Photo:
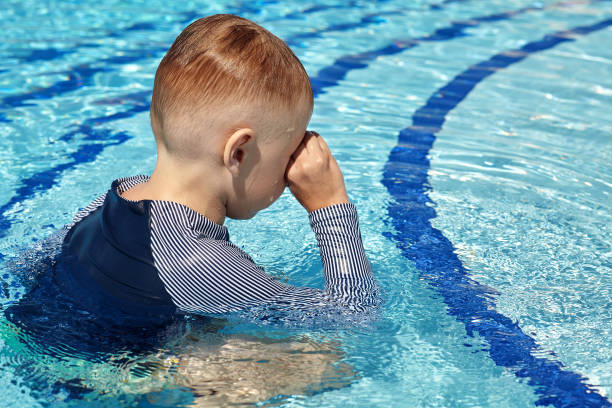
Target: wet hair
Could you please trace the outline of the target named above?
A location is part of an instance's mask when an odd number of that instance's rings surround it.
[[[249,20],[229,14],[218,14],[197,20],[186,27],[176,39],[161,62],[156,72],[151,107],[151,120],[156,138],[168,128],[168,119],[174,115],[191,115],[204,108],[240,102],[267,104],[288,108],[308,100],[312,106],[313,96],[311,85],[305,70],[297,57],[283,41],[264,28]]]

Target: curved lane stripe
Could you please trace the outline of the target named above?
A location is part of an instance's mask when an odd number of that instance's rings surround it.
[[[495,22],[509,19],[524,13],[571,5],[593,3],[601,0],[593,0],[589,1],[562,1],[543,6],[532,6],[473,18],[468,20],[452,22],[449,26],[437,29],[431,34],[425,36],[413,38],[397,39],[390,44],[375,50],[340,57],[331,65],[319,71],[316,77],[311,80],[315,96],[325,92],[326,88],[336,86],[351,70],[366,68],[370,62],[381,56],[394,55],[417,46],[421,43],[444,41],[465,36],[465,29],[476,27],[483,23]]]
[[[383,11],[364,15],[359,21],[355,22],[333,24],[325,28],[296,34],[285,40],[288,45],[299,46],[304,39],[319,38],[324,34],[332,32],[341,32],[351,30],[357,28],[362,28],[368,25],[384,22],[384,16],[391,16],[404,15],[410,11],[416,11],[420,10],[420,7],[425,7],[431,10],[442,10],[446,4],[465,1],[467,0],[446,0],[439,3],[435,3],[427,5],[418,6],[410,8],[405,7],[397,9]]]
[[[528,43],[519,49],[500,53],[465,70],[443,87],[434,92],[427,102],[413,114],[412,125],[399,133],[397,145],[391,152],[385,166],[382,181],[394,200],[387,208],[395,233],[386,234],[402,252],[403,256],[414,262],[419,274],[442,296],[448,308],[448,313],[464,324],[469,335],[475,332],[488,341],[490,356],[497,365],[511,369],[518,378],[527,378],[539,396],[536,405],[552,405],[556,407],[612,407],[611,403],[591,386],[584,377],[567,369],[561,362],[534,356],[541,352],[534,339],[523,332],[519,326],[510,319],[495,310],[495,293],[472,279],[456,255],[454,246],[440,231],[432,226],[430,220],[436,217],[436,212],[427,193],[431,188],[428,182],[428,172],[430,165],[428,155],[448,113],[456,107],[474,88],[477,84],[496,72],[520,61],[534,53],[549,49],[563,42],[573,41],[573,37],[604,29],[612,25],[612,18],[592,25],[579,27],[547,35],[540,40]]]
[[[133,137],[125,132],[119,132],[113,133],[109,130],[105,129],[94,129],[90,127],[81,126],[74,134],[81,133],[86,135],[84,139],[90,142],[81,144],[75,151],[66,156],[71,160],[56,165],[46,170],[38,172],[29,177],[22,180],[21,185],[16,191],[12,198],[0,207],[0,238],[5,236],[12,223],[12,218],[6,215],[15,205],[39,192],[47,190],[57,183],[57,180],[64,171],[72,168],[79,164],[86,163],[94,161],[97,157],[106,147],[123,143]]]

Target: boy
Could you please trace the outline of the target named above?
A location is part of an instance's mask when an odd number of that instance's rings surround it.
[[[355,208],[348,200],[342,175],[324,140],[317,133],[305,131],[313,108],[312,88],[304,68],[284,42],[253,22],[231,15],[215,15],[193,22],[177,38],[160,64],[156,73],[151,108],[151,123],[158,149],[157,164],[151,177],[139,176],[114,180],[110,190],[76,215],[66,231],[56,265],[59,292],[68,293],[80,307],[111,320],[115,324],[148,326],[148,322],[163,323],[178,311],[211,314],[246,311],[256,307],[302,312],[331,307],[340,311],[361,310],[376,304],[376,284],[362,245]],[[326,290],[295,287],[274,280],[255,264],[249,256],[229,241],[226,228],[222,226],[225,217],[247,219],[276,200],[287,186],[307,211],[320,248],[326,283]]]

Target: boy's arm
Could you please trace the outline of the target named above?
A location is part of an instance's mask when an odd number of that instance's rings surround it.
[[[377,303],[378,287],[373,274],[371,266],[367,258],[363,247],[356,208],[352,203],[341,203],[319,209],[309,214],[310,223],[316,237],[320,251],[326,285],[326,292],[336,301],[345,306],[353,308],[362,309]]]
[[[364,310],[376,304],[376,288],[370,267],[363,250],[354,206],[348,203],[333,205],[316,210],[310,214],[310,221],[319,243],[326,282],[326,290],[288,285],[276,280],[259,267],[248,254],[224,237],[209,233],[196,232],[181,223],[177,223],[176,219],[188,219],[192,214],[180,212],[186,211],[185,207],[169,202],[151,202],[151,246],[154,262],[166,289],[176,306],[187,312],[222,314],[229,312],[253,312],[259,316],[263,309],[280,310],[296,314],[300,319],[319,310],[328,315],[331,309],[342,312],[348,309]]]
[[[322,137],[315,132],[306,132],[304,139],[292,156],[286,172],[287,181],[292,193],[309,213],[310,222],[319,245],[326,283],[326,292],[333,298],[344,304],[359,307],[375,301],[377,286],[363,247],[355,206],[349,202],[342,174],[336,161]]]
[[[187,312],[222,314],[229,312],[251,312],[261,317],[262,309],[285,311],[300,319],[320,314],[317,310],[328,316],[332,310],[343,312],[349,310],[360,311],[368,309],[378,303],[376,285],[362,246],[357,221],[357,214],[352,204],[346,203],[322,208],[310,213],[310,221],[318,241],[324,268],[326,290],[288,285],[273,278],[254,262],[243,250],[224,238],[208,236],[203,237],[173,220],[183,215],[169,208],[173,203],[155,202],[151,206],[151,244],[153,258],[161,280],[176,306]]]

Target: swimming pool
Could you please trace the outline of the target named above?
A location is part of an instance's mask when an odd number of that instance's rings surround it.
[[[0,170],[5,186],[0,192],[0,243],[3,308],[24,292],[6,265],[10,258],[70,220],[75,211],[100,193],[117,177],[152,171],[154,151],[147,113],[154,72],[161,56],[181,29],[197,16],[227,11],[253,19],[286,40],[307,68],[317,96],[311,127],[326,137],[345,174],[349,194],[358,207],[364,243],[386,298],[382,317],[375,324],[337,329],[278,328],[237,321],[198,333],[169,335],[168,345],[155,355],[115,354],[106,361],[90,361],[65,350],[47,351],[43,345],[23,346],[3,319],[0,340],[1,406],[188,406],[247,401],[288,406],[610,406],[612,375],[611,141],[612,61],[612,3],[608,1],[498,1],[454,0],[354,2],[184,2],[167,4],[102,0],[78,3],[13,1],[0,11],[5,26],[0,69]],[[233,239],[270,272],[298,285],[323,286],[316,246],[301,207],[287,194],[250,222],[227,222]],[[236,370],[273,378],[276,388],[252,378],[236,379]],[[295,384],[280,384],[279,371]]]

